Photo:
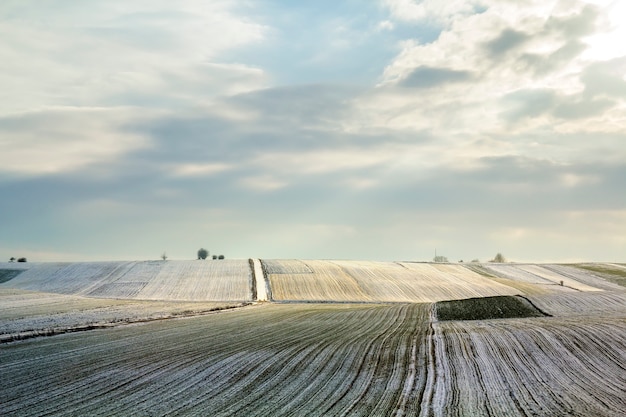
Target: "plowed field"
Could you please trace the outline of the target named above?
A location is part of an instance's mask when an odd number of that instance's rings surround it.
[[[112,262],[99,262],[60,264],[36,264],[1,286],[35,291],[104,298],[193,301],[252,301],[252,275],[248,260],[220,260],[218,261],[176,261]]]
[[[626,406],[626,289],[621,285],[622,265],[441,264],[340,261],[241,261],[142,262],[23,265],[6,267],[0,293],[0,416],[233,416],[622,416]]]
[[[273,299],[277,301],[315,301],[390,302],[432,302],[444,300],[503,295],[511,295],[520,294],[519,290],[487,278],[460,265],[354,261],[275,261],[263,261],[271,284]]]
[[[431,408],[433,415],[458,416],[490,415],[495,416],[517,416],[526,415],[549,416],[622,416],[626,406],[626,318],[558,319],[548,318],[472,321],[440,322],[435,324],[435,355],[437,362]]]
[[[257,416],[280,415],[324,416],[345,414],[366,416],[390,414],[394,410],[416,411],[425,384],[423,342],[428,326],[428,305],[371,306],[303,305],[267,305],[242,310],[189,319],[159,322],[23,342],[2,347],[0,390],[0,409],[3,416],[57,415],[166,415]]]

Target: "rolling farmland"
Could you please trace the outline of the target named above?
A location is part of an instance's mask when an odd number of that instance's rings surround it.
[[[24,339],[44,335],[52,335],[120,324],[142,322],[160,319],[203,314],[214,311],[242,306],[246,303],[220,302],[190,302],[105,299],[0,288],[0,342]]]
[[[626,407],[626,288],[619,285],[620,266],[610,265],[453,264],[400,262],[277,260],[234,260],[213,262],[183,261],[19,265],[19,274],[7,267],[0,289],[0,393],[0,414],[10,416],[43,415],[188,415],[397,416],[534,415],[619,416]]]
[[[237,312],[173,321],[151,323],[134,328],[126,327],[104,331],[67,335],[3,347],[2,375],[12,375],[0,381],[3,415],[127,415],[133,413],[159,415],[179,414],[224,416],[311,415],[381,415],[394,408],[414,409],[425,381],[406,364],[418,356],[416,344],[427,330],[428,307],[424,305],[374,306],[335,306],[266,305]]]
[[[102,298],[191,301],[252,301],[251,286],[252,274],[247,260],[222,260],[218,262],[184,261],[104,262],[63,264],[36,264],[13,279],[6,286],[27,290]]]
[[[519,293],[517,289],[498,283],[460,265],[443,265],[419,263],[409,263],[350,261],[295,261],[263,261],[271,284],[273,299],[277,301],[404,302],[433,302],[442,300],[501,295],[513,295]]]
[[[434,377],[431,407],[434,415],[522,415],[621,416],[626,408],[626,317],[617,318],[555,319],[546,318],[475,321],[440,322],[435,324],[435,355],[438,360]]]

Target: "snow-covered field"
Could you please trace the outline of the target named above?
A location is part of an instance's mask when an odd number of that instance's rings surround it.
[[[0,342],[78,331],[91,328],[194,315],[241,306],[245,303],[225,302],[201,302],[155,301],[104,299],[0,288]]]
[[[548,318],[441,322],[434,324],[434,367],[430,405],[435,416],[508,416],[526,415],[547,416],[622,416],[626,406],[626,318],[594,316],[585,318]]]
[[[425,380],[408,365],[418,357],[418,342],[423,339],[427,326],[428,306],[419,304],[390,306],[324,305],[286,305],[266,304],[230,312],[175,321],[161,321],[133,327],[129,326],[20,342],[3,347],[0,371],[5,377],[0,379],[0,410],[3,416],[57,415],[120,415],[278,416],[387,415],[394,409],[403,409],[414,415]]]
[[[619,290],[619,286],[601,278],[592,272],[583,270],[570,265],[544,264],[546,265],[522,264],[494,264],[482,264],[482,267],[494,274],[517,281],[523,282],[545,287],[552,287],[551,290],[559,290],[568,289],[572,292],[584,291]],[[552,288],[556,286],[564,287],[559,289]]]
[[[501,295],[514,295],[521,291],[487,278],[460,265],[446,264],[406,263],[359,261],[292,261],[263,261],[269,276],[274,300],[291,301],[414,302],[433,302],[442,300]]]
[[[163,261],[117,262],[51,263],[35,264],[10,281],[0,285],[5,287],[44,292],[104,298],[191,301],[252,301],[251,286],[252,276],[248,260],[220,260],[218,261]]]
[[[626,406],[626,288],[594,271],[570,265],[490,264],[475,265],[344,261],[262,260],[214,262],[189,261],[30,265],[20,274],[0,286],[0,346],[0,416],[59,415],[100,415],[323,416],[332,415],[455,416],[478,415],[509,416],[622,416]],[[519,294],[550,317],[437,321],[434,301]],[[263,298],[263,286],[270,301],[207,314],[211,311]],[[33,336],[62,333],[68,333],[16,341],[15,335]],[[619,266],[597,264],[593,268],[619,270]],[[98,330],[70,332],[92,327]]]

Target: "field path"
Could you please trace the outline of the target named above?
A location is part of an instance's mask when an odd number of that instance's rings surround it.
[[[253,259],[254,271],[254,275],[256,282],[256,289],[257,301],[268,301],[266,282],[262,266],[260,260],[255,258]]]

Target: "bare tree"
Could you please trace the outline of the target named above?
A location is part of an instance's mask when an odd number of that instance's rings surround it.
[[[162,260],[166,261],[168,257],[165,251],[164,251],[161,256]]]

